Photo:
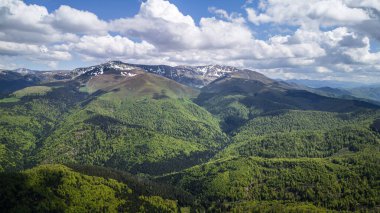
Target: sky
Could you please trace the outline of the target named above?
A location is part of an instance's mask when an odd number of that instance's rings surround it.
[[[38,70],[65,70],[102,63],[112,60],[120,60],[129,63],[179,65],[200,65],[219,64],[251,69],[273,78],[353,81],[364,83],[380,83],[380,0],[190,0],[93,0],[89,1],[67,0],[0,0],[0,69],[13,69],[21,67]]]

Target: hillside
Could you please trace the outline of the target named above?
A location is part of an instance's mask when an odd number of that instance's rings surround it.
[[[291,210],[304,212],[309,211],[313,212],[318,211],[324,212],[343,211],[358,211],[371,208],[374,212],[378,211],[379,199],[379,152],[368,149],[363,153],[340,156],[325,159],[315,158],[303,158],[297,159],[283,158],[234,157],[214,161],[191,168],[179,173],[161,177],[160,180],[183,188],[197,196],[203,206],[208,206],[210,210],[224,209],[230,211],[237,209],[248,211],[269,211],[282,212]]]
[[[3,122],[1,134],[5,141],[3,151],[7,157],[1,165],[5,169],[20,168],[24,161],[30,164],[43,162],[48,163],[65,162],[108,166],[136,173],[164,173],[188,167],[209,158],[216,152],[212,149],[221,147],[228,140],[218,125],[218,121],[202,108],[191,102],[190,98],[196,95],[197,91],[168,79],[137,69],[133,69],[128,71],[108,70],[95,75],[93,70],[84,73],[71,81],[49,84],[39,88],[49,88],[46,93],[32,94],[24,91],[33,91],[33,86],[14,92],[25,96],[15,96],[20,100],[12,103],[4,103],[2,109]],[[16,142],[22,150],[19,155],[19,148],[14,147]],[[54,104],[61,104],[62,110]],[[23,122],[13,119],[19,117]],[[25,123],[35,126],[26,127]],[[31,105],[36,108],[29,111]],[[36,113],[41,116],[39,121]],[[49,109],[50,104],[53,109]]]
[[[274,81],[258,73],[251,71],[241,71],[224,77],[217,80],[203,88],[200,94],[195,100],[196,103],[204,107],[222,120],[222,126],[228,133],[241,126],[246,122],[251,119],[262,114],[286,110],[308,110],[332,112],[346,113],[361,110],[379,109],[379,106],[362,101],[341,99],[319,95],[306,90],[295,88],[291,85],[280,82]]]
[[[67,212],[83,212],[87,211],[96,212],[153,212],[178,212],[178,207],[176,201],[164,199],[158,196],[148,196],[140,195],[134,191],[124,183],[111,179],[85,175],[74,171],[66,166],[58,165],[44,165],[18,173],[10,173],[0,174],[0,208],[2,212]]]

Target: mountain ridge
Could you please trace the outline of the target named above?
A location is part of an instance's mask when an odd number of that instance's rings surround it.
[[[153,65],[135,64],[127,63],[120,61],[108,61],[108,62],[100,64],[87,67],[76,68],[72,70],[63,71],[59,70],[55,71],[39,71],[31,70],[23,68],[12,70],[5,70],[3,71],[19,73],[23,75],[34,74],[34,75],[38,74],[43,75],[60,74],[64,75],[68,77],[75,78],[87,72],[88,72],[88,75],[96,75],[100,74],[106,70],[128,70],[135,69],[139,68],[148,72],[160,75],[176,81],[190,86],[199,88],[204,86],[222,76],[228,73],[231,73],[243,70],[235,67],[230,66],[216,65],[191,66],[185,65],[172,66],[166,65]]]

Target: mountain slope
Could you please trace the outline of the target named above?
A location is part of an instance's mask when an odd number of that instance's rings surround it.
[[[352,100],[347,100],[319,95],[305,90],[301,90],[288,84],[272,80],[258,73],[251,71],[240,71],[226,76],[217,80],[206,86],[202,89],[200,94],[194,102],[204,107],[209,111],[221,119],[223,127],[227,132],[231,132],[242,125],[250,119],[261,114],[273,112],[281,110],[312,110],[332,112],[347,112],[370,109],[379,109],[379,106],[362,101]]]
[[[92,96],[78,91],[80,84],[76,82],[61,82],[60,84],[48,85],[43,86],[50,89],[45,95],[40,93],[36,94],[29,93],[27,88],[22,89],[22,97],[17,98],[12,102],[0,102],[0,151],[2,155],[0,158],[0,170],[4,170],[8,171],[19,170],[29,167],[33,163],[27,158],[36,155],[35,150],[41,145],[39,145],[54,129],[58,122],[62,121],[63,117],[67,115],[76,107],[78,103],[92,98]]]
[[[41,83],[45,83],[49,82],[67,80],[72,79],[72,77],[68,71],[36,71],[25,69],[18,69],[14,70],[4,70],[0,71],[0,98],[20,89],[30,86],[37,85]]]
[[[358,87],[347,90],[350,92],[351,96],[352,95],[359,98],[363,98],[365,99],[372,100],[376,101],[380,103],[380,86],[367,86],[365,87]]]
[[[327,209],[318,209],[322,212],[347,211],[362,211],[371,210],[376,212],[380,203],[380,190],[378,181],[380,174],[379,162],[380,158],[379,153],[370,148],[360,154],[340,156],[325,159],[311,158],[290,159],[286,158],[276,158],[272,159],[252,157],[237,157],[222,159],[204,164],[173,174],[159,178],[162,181],[181,187],[191,193],[195,194],[204,206],[210,206],[216,209],[239,209],[240,205],[244,205],[247,212],[255,209],[262,211],[284,212],[287,207],[294,205],[299,206],[294,209],[305,213],[307,206],[313,209],[313,205]],[[319,211],[316,209],[308,211]]]
[[[64,166],[58,165],[44,165],[18,173],[0,174],[0,209],[5,212],[103,212],[142,212],[146,211],[167,212],[178,212],[178,207],[176,201],[163,199],[158,196],[141,196],[128,187],[125,183],[119,182],[113,179],[85,175],[74,171]]]
[[[107,166],[136,173],[160,174],[192,166],[209,158],[215,154],[215,150],[227,142],[227,138],[218,125],[218,121],[212,117],[210,113],[193,103],[188,99],[198,93],[193,89],[168,79],[134,68],[129,70],[123,70],[105,69],[101,71],[90,69],[79,76],[74,80],[82,85],[79,90],[89,92],[87,99],[78,103],[55,127],[40,144],[33,159],[34,162],[51,163],[59,162],[64,163],[76,163]]]
[[[300,80],[287,80],[286,82],[293,84],[297,84],[297,85],[315,93],[339,98],[350,99],[357,99],[367,101],[371,101],[378,105],[379,105],[380,101],[380,88],[378,84],[371,85],[362,83],[350,82],[328,81],[322,81]]]

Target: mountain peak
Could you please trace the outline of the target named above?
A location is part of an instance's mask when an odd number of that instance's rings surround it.
[[[101,75],[107,72],[118,71],[124,71],[136,69],[136,67],[134,67],[120,61],[108,61],[108,62],[98,65],[87,67],[82,68],[78,68],[73,71],[77,76],[83,75],[94,76]]]
[[[212,64],[201,66],[188,66],[184,65],[180,66],[154,65],[130,64],[120,61],[114,60],[102,64],[83,68],[78,68],[73,71],[76,76],[84,75],[91,76],[103,75],[105,73],[121,73],[122,71],[126,71],[138,69],[168,78],[191,87],[201,88],[218,79],[223,77],[240,78],[261,81],[267,83],[271,83],[274,81],[261,74],[250,70],[245,70],[230,66],[226,66],[217,64]]]

